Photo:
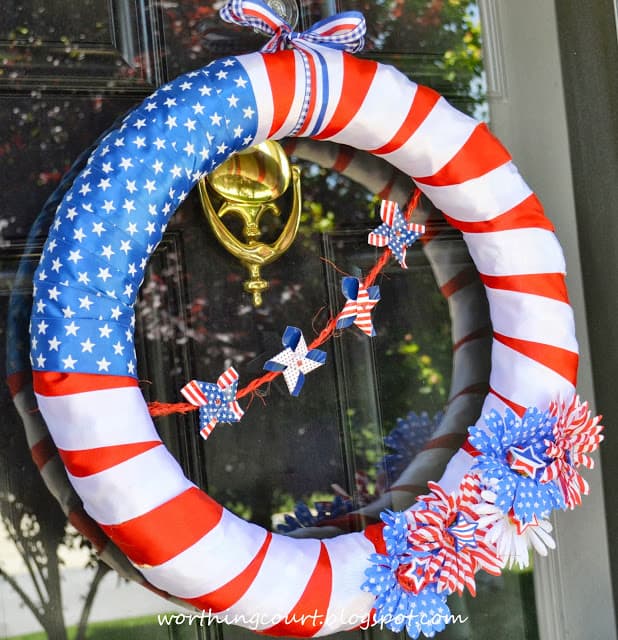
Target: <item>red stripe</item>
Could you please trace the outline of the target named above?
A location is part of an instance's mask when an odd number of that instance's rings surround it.
[[[340,173],[342,173],[348,166],[356,154],[356,150],[350,147],[344,146],[340,146],[338,152],[337,157],[332,167],[332,169]]]
[[[487,337],[492,335],[492,330],[491,326],[486,326],[476,330],[465,336],[455,343],[452,348],[454,352],[456,351],[465,344],[474,340]]]
[[[462,450],[466,452],[470,455],[474,457],[478,457],[482,454],[472,445],[470,443],[468,439],[466,439],[461,448]]]
[[[40,395],[47,396],[60,396],[93,391],[116,388],[137,387],[138,383],[135,378],[109,375],[33,371],[33,378],[34,391]]]
[[[6,380],[10,393],[13,398],[31,379],[31,371],[20,371],[7,376]]]
[[[267,73],[271,87],[274,109],[273,121],[267,137],[270,138],[281,129],[290,112],[294,99],[296,87],[294,82],[289,79],[295,77],[295,72],[296,61],[293,51],[280,51],[275,54],[262,54]]]
[[[325,617],[331,597],[332,585],[332,567],[326,546],[321,542],[321,548],[317,563],[306,587],[298,602],[287,615],[285,620],[261,633],[274,636],[290,635],[296,637],[309,637],[315,635],[322,627],[325,621]],[[313,616],[317,612],[321,613],[321,617]]]
[[[50,436],[48,435],[31,447],[31,454],[32,458],[38,469],[41,470],[45,465],[57,452],[56,448]]]
[[[381,522],[367,527],[363,532],[365,536],[373,545],[377,553],[386,555],[386,547],[383,535],[383,529],[385,524]]]
[[[148,441],[142,442],[107,446],[83,450],[59,450],[60,457],[71,475],[78,477],[86,477],[104,471],[154,448],[162,445],[161,441]]]
[[[272,533],[268,532],[260,550],[246,568],[237,576],[216,590],[196,598],[185,600],[189,603],[202,610],[209,610],[215,613],[228,609],[238,601],[246,592],[254,581],[262,565],[265,558],[272,539]]]
[[[378,155],[382,155],[394,152],[405,144],[416,131],[432,110],[435,105],[440,98],[440,94],[425,86],[419,85],[405,120],[396,134],[386,145],[369,152]]]
[[[102,529],[134,563],[155,566],[166,562],[197,542],[217,525],[222,516],[222,507],[210,497],[194,486],[147,513],[117,525],[101,525]]]
[[[374,79],[378,66],[376,62],[367,60],[358,59],[348,55],[343,55],[343,77],[340,100],[330,121],[324,130],[312,137],[319,140],[333,137],[346,127],[355,116],[363,103]]]
[[[76,530],[86,537],[94,546],[98,554],[107,546],[108,539],[97,523],[91,517],[87,515],[81,505],[69,511],[68,520],[74,526]]]
[[[543,274],[504,275],[496,276],[480,274],[480,278],[486,287],[495,289],[512,291],[537,295],[569,303],[568,294],[566,285],[565,274],[561,273],[547,273]]]
[[[555,228],[551,221],[545,216],[543,207],[535,194],[532,194],[511,209],[489,220],[469,222],[457,220],[444,214],[447,221],[454,227],[466,233],[482,233],[527,228],[536,228],[545,229],[553,232]]]
[[[496,333],[494,333],[495,339],[499,342],[525,356],[551,369],[575,386],[577,377],[577,370],[579,357],[577,353],[555,346],[511,337]]]
[[[518,404],[506,397],[502,395],[492,388],[490,388],[489,393],[495,396],[499,399],[516,413],[520,417],[522,417],[526,411],[526,407]]]
[[[474,266],[468,266],[440,287],[441,292],[445,298],[449,298],[458,291],[471,284],[478,281],[478,272]]]
[[[509,162],[512,158],[508,152],[489,130],[486,124],[480,123],[474,130],[463,146],[444,167],[431,176],[421,177],[414,177],[415,181],[420,182],[425,185],[437,187],[462,183],[481,176]]]

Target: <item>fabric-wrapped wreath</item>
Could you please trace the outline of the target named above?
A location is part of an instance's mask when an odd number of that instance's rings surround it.
[[[84,509],[152,585],[202,610],[271,635],[319,636],[372,623],[431,637],[449,622],[448,594],[475,591],[475,573],[481,569],[497,575],[504,566],[527,561],[529,545],[542,551],[552,545],[547,520],[552,510],[576,507],[588,488],[578,469],[593,466],[589,455],[601,442],[601,426],[574,394],[578,357],[562,252],[542,207],[511,161],[511,157],[485,126],[452,108],[440,95],[409,80],[394,68],[349,55],[363,47],[364,19],[352,11],[319,22],[308,33],[296,33],[260,0],[232,0],[222,10],[223,19],[267,32],[273,37],[261,52],[221,59],[162,86],[103,138],[59,205],[35,277],[34,303],[31,321],[31,357],[37,402]],[[301,136],[346,144],[382,157],[407,174],[463,235],[486,288],[493,326],[492,371],[482,415],[440,479],[407,512],[383,512],[383,524],[328,540],[288,538],[237,518],[192,484],[160,440],[136,380],[137,365],[133,340],[134,306],[145,268],[173,213],[199,180],[234,153],[265,140]],[[190,403],[199,405],[205,436],[217,422],[241,419],[237,374],[231,367],[214,382],[192,382],[182,391]],[[293,394],[299,393],[303,378],[322,363],[324,355],[291,327],[284,333],[283,350],[267,363],[272,376],[283,373]],[[372,336],[371,311],[380,294],[371,282],[345,278],[341,286],[346,299],[334,323],[341,328],[353,325]],[[388,202],[371,240],[405,264],[405,248],[419,232]]]

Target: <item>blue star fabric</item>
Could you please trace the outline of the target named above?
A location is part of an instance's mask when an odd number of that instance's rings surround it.
[[[380,216],[383,223],[371,232],[368,237],[369,244],[379,247],[388,247],[399,263],[402,268],[406,269],[407,265],[405,261],[407,248],[415,242],[425,231],[425,227],[419,224],[407,222],[396,203],[392,201],[382,200],[380,210]]]
[[[198,71],[190,72],[161,87],[125,118],[120,126],[104,136],[58,207],[34,280],[34,301],[31,326],[31,361],[34,370],[137,376],[133,339],[135,301],[150,256],[160,241],[170,218],[200,178],[211,171],[232,153],[251,145],[257,130],[257,106],[248,76],[236,58],[224,58]]]
[[[551,461],[546,455],[547,441],[553,440],[553,426],[556,419],[547,412],[542,412],[535,408],[528,408],[521,419],[511,410],[507,409],[503,417],[495,410],[485,417],[486,428],[475,426],[469,428],[469,443],[481,453],[475,460],[473,468],[481,473],[484,482],[497,496],[495,503],[506,515],[511,511],[517,520],[524,524],[547,518],[552,509],[565,509],[564,499],[558,485],[552,482],[542,483],[541,478],[544,470]]]

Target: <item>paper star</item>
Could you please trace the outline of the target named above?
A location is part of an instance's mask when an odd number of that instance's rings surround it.
[[[298,396],[305,380],[305,374],[324,364],[326,357],[326,353],[318,349],[307,350],[306,343],[301,331],[297,327],[288,326],[283,334],[282,343],[286,348],[273,358],[264,363],[264,369],[271,371],[282,371],[291,396]]]
[[[546,466],[536,453],[531,445],[525,448],[514,446],[510,447],[507,454],[507,461],[511,469],[524,476],[535,478],[538,470]]]
[[[345,296],[348,300],[337,318],[336,328],[345,328],[355,323],[364,333],[370,336],[374,336],[375,334],[371,318],[371,311],[380,299],[379,286],[372,286],[366,289],[357,278],[351,277],[345,277],[342,281],[342,290]]]
[[[381,203],[380,214],[383,223],[369,234],[368,239],[368,243],[374,246],[381,247],[387,246],[398,261],[402,268],[407,268],[405,260],[407,247],[414,243],[425,231],[425,227],[419,224],[407,222],[399,209],[398,204],[392,201],[384,200]]]
[[[236,400],[236,392],[238,380],[238,374],[234,368],[230,367],[219,377],[216,384],[192,380],[180,390],[182,394],[191,404],[199,407],[200,421],[200,433],[204,440],[208,437],[218,422],[238,422],[244,413]]]

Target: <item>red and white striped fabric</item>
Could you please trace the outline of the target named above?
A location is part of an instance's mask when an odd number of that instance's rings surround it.
[[[249,55],[237,58],[250,77],[257,102],[259,121],[256,143],[269,138],[282,138],[296,130],[299,135],[340,142],[379,155],[407,173],[463,234],[488,292],[494,332],[490,389],[482,410],[533,407],[547,408],[552,399],[573,395],[577,364],[577,349],[565,285],[563,254],[539,203],[514,166],[508,153],[483,125],[458,112],[434,92],[416,85],[393,68],[322,48],[312,58],[308,76],[297,51]],[[368,557],[380,543],[379,530],[371,529],[326,541],[291,539],[270,533],[232,515],[190,483],[159,439],[135,380],[113,376],[34,372],[34,384],[39,406],[84,508],[152,584],[198,607],[272,635],[317,636],[355,627],[371,612],[373,596],[360,590]],[[439,484],[447,492],[455,490],[473,458],[463,449],[452,460]]]

